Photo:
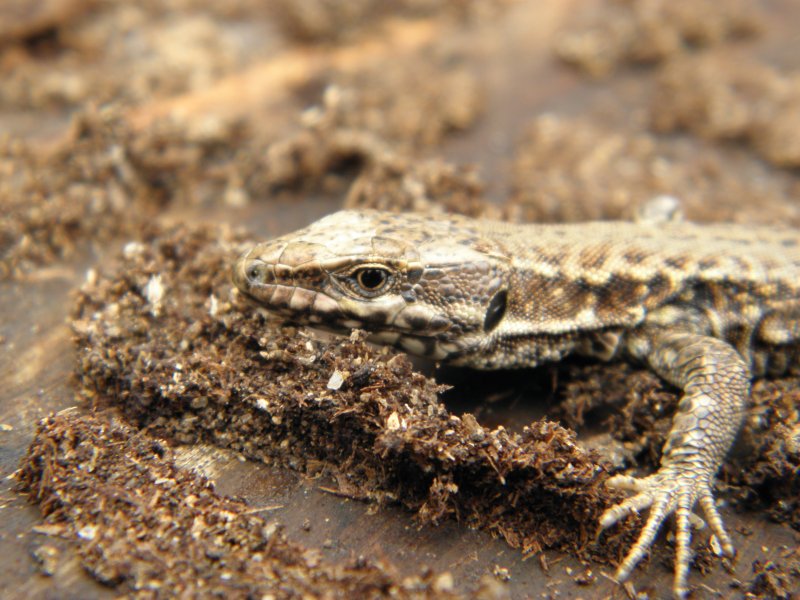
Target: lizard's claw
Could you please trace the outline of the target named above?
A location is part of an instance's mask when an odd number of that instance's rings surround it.
[[[719,541],[724,552],[730,556],[734,555],[734,549],[715,504],[710,482],[694,473],[679,468],[666,466],[651,476],[640,478],[618,475],[609,479],[607,485],[619,489],[636,492],[632,496],[607,510],[600,518],[601,528],[607,528],[630,514],[651,508],[646,523],[637,541],[618,568],[615,577],[619,582],[625,581],[637,564],[649,550],[662,523],[673,512],[676,518],[676,542],[677,546],[673,592],[677,598],[683,598],[688,594],[687,579],[691,556],[691,530],[693,522],[697,521],[691,511],[696,502],[701,506],[713,533]]]

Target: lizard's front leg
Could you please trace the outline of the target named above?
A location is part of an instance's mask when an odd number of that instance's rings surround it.
[[[618,581],[624,581],[649,549],[662,523],[671,513],[675,513],[677,550],[673,591],[676,597],[683,598],[687,593],[687,578],[691,555],[691,520],[694,503],[699,503],[713,532],[727,554],[733,555],[733,546],[716,508],[712,490],[714,477],[725,455],[731,446],[743,420],[750,388],[750,371],[741,356],[734,348],[722,340],[694,333],[668,331],[655,327],[646,330],[629,341],[629,347],[632,353],[646,360],[661,377],[683,390],[683,395],[664,449],[659,470],[651,476],[640,478],[618,475],[607,481],[610,486],[635,492],[633,496],[606,511],[600,519],[601,527],[607,528],[629,514],[650,507],[649,515],[638,540],[620,565],[616,575]]]

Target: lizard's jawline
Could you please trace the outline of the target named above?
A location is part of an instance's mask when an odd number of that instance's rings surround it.
[[[322,293],[309,290],[301,287],[278,284],[262,284],[249,290],[248,295],[267,310],[290,321],[334,334],[346,336],[354,329],[362,329],[368,332],[368,341],[376,344],[396,347],[410,354],[434,360],[445,360],[449,357],[459,353],[460,349],[458,345],[452,342],[445,342],[432,337],[417,336],[402,330],[385,329],[386,325],[381,325],[384,329],[375,331],[374,324],[344,315],[335,300]],[[324,307],[326,312],[315,312]]]
[[[332,322],[340,322],[344,324],[345,317],[342,313],[337,303],[326,295],[295,285],[270,284],[252,285],[246,294],[251,298],[268,310],[282,316],[298,321],[303,321],[311,323]]]
[[[296,318],[291,320],[314,330],[343,337],[348,335],[355,329],[361,329],[367,331],[367,341],[371,344],[394,347],[412,355],[436,361],[446,361],[452,356],[458,353],[459,349],[456,344],[440,341],[433,338],[420,337],[406,334],[396,331],[390,331],[370,332],[363,324],[353,321],[350,326],[344,327],[340,325],[321,322],[312,322],[306,319],[302,320]]]

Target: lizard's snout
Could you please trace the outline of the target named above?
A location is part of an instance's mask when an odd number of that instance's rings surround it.
[[[233,269],[232,276],[233,282],[239,290],[245,293],[250,293],[255,287],[267,284],[274,281],[274,272],[272,267],[259,258],[251,257],[251,252],[247,252],[240,257],[236,262]]]

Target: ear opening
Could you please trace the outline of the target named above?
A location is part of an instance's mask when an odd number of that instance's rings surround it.
[[[492,298],[487,309],[483,325],[483,329],[487,333],[495,329],[505,315],[507,304],[507,290],[499,290]]]

